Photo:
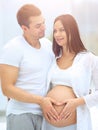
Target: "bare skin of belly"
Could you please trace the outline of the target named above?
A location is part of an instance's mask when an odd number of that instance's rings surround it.
[[[71,87],[59,85],[60,86],[56,86],[54,87],[48,92],[47,96],[52,98],[56,100],[58,102],[63,101],[63,103],[65,99],[67,99],[76,98],[76,97]],[[58,121],[54,122],[52,121],[48,121],[49,123],[57,127],[62,127],[74,124],[76,124],[76,112],[77,111],[73,112],[71,116],[66,119],[65,119]],[[58,113],[59,114],[62,110],[64,107],[64,105],[59,106],[55,105],[54,106],[54,107]]]

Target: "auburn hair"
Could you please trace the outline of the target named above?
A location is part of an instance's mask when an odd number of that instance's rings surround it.
[[[86,51],[87,50],[83,44],[82,40],[81,40],[79,32],[77,23],[76,22],[76,21],[72,15],[68,14],[64,15],[61,15],[57,17],[54,21],[54,25],[57,21],[61,21],[61,23],[62,23],[66,33],[67,37],[67,48],[70,52],[74,52],[76,54],[82,51]],[[61,46],[59,46],[55,40],[54,35],[53,37],[53,50],[55,54],[55,56],[59,56],[61,52],[61,48],[62,50]]]

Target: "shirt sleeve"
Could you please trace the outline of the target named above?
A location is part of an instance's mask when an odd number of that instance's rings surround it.
[[[11,65],[17,67],[19,67],[22,57],[21,51],[15,46],[13,45],[6,45],[2,50],[0,57],[0,64],[4,64]]]
[[[91,56],[92,64],[91,66],[92,70],[92,79],[94,87],[94,92],[93,92],[90,94],[84,97],[86,103],[88,107],[88,108],[98,105],[98,56],[96,56],[92,54]]]

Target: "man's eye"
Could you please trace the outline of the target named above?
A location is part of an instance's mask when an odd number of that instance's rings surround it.
[[[41,25],[36,25],[36,28],[40,28]]]

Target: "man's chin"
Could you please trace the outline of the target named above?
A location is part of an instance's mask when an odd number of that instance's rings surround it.
[[[39,38],[42,38],[46,35],[44,34],[42,35],[40,35]]]

